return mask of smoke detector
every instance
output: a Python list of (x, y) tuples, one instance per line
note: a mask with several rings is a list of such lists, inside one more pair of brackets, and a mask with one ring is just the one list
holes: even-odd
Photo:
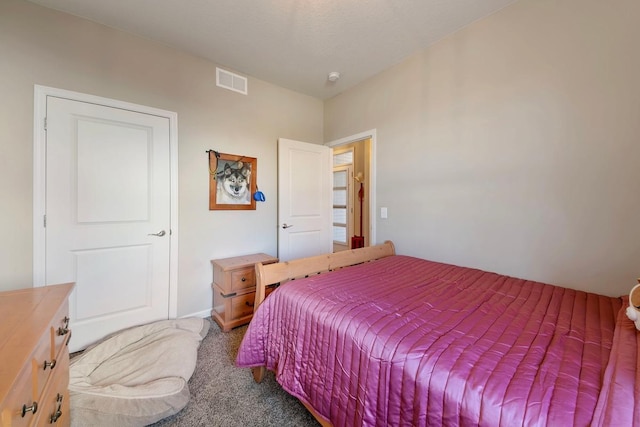
[(331, 71), (328, 75), (328, 79), (330, 82), (334, 82), (338, 80), (340, 77), (340, 73), (336, 71), (332, 72)]

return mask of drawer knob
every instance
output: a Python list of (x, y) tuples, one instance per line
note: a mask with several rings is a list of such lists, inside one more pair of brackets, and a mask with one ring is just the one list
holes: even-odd
[(27, 412), (31, 412), (34, 414), (37, 412), (38, 406), (37, 402), (34, 401), (31, 406), (26, 407), (28, 406), (25, 404), (23, 405), (21, 414), (23, 418), (25, 416)]
[(246, 280), (245, 276), (244, 278), (243, 276), (241, 279), (242, 282), (245, 282)]
[(52, 359), (51, 363), (45, 360), (43, 368), (45, 371), (49, 366), (52, 370), (56, 365), (56, 359)]

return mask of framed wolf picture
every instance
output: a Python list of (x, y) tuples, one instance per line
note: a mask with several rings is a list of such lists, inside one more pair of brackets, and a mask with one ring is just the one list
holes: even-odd
[(256, 202), (252, 196), (256, 190), (257, 162), (256, 158), (237, 155), (233, 155), (209, 151), (210, 183), (209, 210), (256, 210)]

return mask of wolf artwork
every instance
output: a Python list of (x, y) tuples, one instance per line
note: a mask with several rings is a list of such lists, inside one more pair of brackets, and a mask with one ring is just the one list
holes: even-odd
[(233, 162), (234, 168), (228, 163), (226, 163), (223, 171), (217, 173), (216, 203), (221, 204), (236, 204), (247, 205), (251, 203), (251, 193), (250, 189), (251, 169), (250, 165), (239, 162)]

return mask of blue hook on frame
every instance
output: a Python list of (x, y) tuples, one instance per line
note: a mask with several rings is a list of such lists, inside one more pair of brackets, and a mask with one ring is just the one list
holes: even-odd
[(261, 202), (265, 202), (266, 199), (263, 193), (263, 192), (260, 191), (256, 185), (256, 190), (257, 190), (253, 195), (253, 199), (256, 201)]

